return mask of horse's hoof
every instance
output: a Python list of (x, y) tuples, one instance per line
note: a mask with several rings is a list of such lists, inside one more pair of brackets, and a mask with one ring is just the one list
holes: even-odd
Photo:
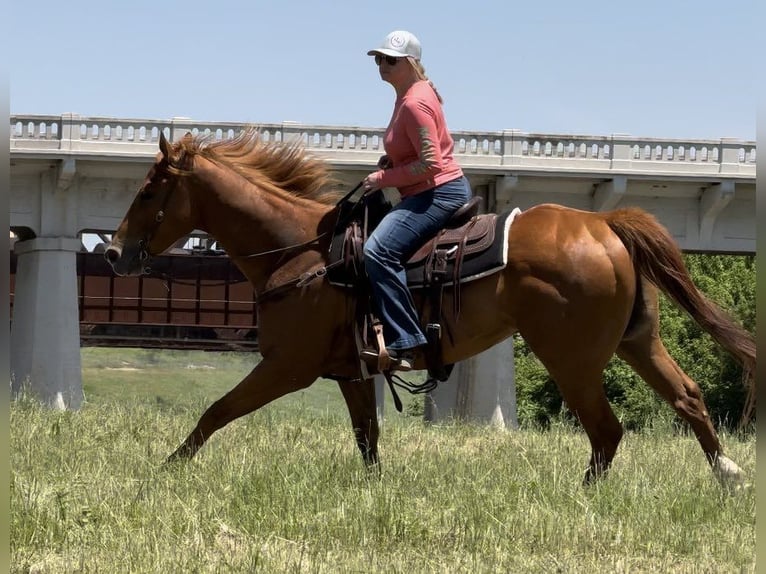
[(177, 466), (180, 464), (187, 462), (191, 459), (191, 455), (184, 449), (179, 449), (166, 458), (163, 464), (163, 467), (168, 467)]
[(169, 456), (163, 462), (160, 467), (161, 469), (165, 470), (169, 470), (176, 467), (180, 465), (182, 460), (179, 457)]
[(715, 460), (713, 464), (713, 472), (721, 485), (734, 492), (745, 490), (748, 488), (744, 471), (735, 463), (730, 459), (723, 455), (719, 455)]

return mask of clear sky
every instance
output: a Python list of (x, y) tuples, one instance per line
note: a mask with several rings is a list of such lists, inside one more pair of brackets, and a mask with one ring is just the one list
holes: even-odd
[(385, 127), (395, 98), (391, 87), (380, 80), (367, 50), (378, 45), (390, 30), (407, 29), (421, 38), (425, 69), (444, 98), (448, 124), (451, 130), (498, 130), (514, 128), (530, 132), (604, 135), (622, 133), (648, 137), (755, 139), (757, 98), (755, 45), (763, 30), (759, 1), (607, 0), (465, 0), (368, 2), (345, 0), (226, 0), (146, 1), (30, 0), (11, 2), (12, 21), (3, 25), (9, 52), (10, 113), (59, 114), (71, 111), (82, 115), (161, 119), (184, 115), (195, 120), (270, 123), (292, 120), (305, 124)]

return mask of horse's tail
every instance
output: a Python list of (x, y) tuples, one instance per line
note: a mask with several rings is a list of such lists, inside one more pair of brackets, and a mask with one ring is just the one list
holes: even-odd
[(680, 249), (668, 231), (650, 214), (638, 208), (626, 208), (605, 213), (606, 222), (628, 249), (637, 272), (648, 279), (670, 297), (682, 308), (716, 341), (742, 364), (746, 377), (752, 382), (756, 365), (756, 348), (754, 337), (730, 318), (725, 312), (701, 293), (694, 284), (685, 266)]

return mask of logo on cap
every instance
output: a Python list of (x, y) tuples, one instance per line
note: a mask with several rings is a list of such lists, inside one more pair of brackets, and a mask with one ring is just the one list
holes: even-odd
[(397, 34), (393, 36), (392, 36), (390, 40), (391, 46), (395, 48), (400, 48), (404, 46), (405, 44), (405, 38), (401, 35)]

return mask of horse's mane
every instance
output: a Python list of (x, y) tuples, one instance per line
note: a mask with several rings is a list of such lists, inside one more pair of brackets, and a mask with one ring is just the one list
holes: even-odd
[(300, 140), (290, 142), (274, 141), (264, 142), (257, 127), (248, 127), (231, 139), (218, 140), (212, 135), (200, 135), (192, 137), (185, 137), (176, 144), (176, 150), (192, 155), (197, 154), (218, 164), (228, 167), (255, 185), (283, 191), (296, 196), (327, 204), (334, 203), (340, 193), (333, 185), (339, 183), (331, 175), (327, 164), (324, 160), (308, 154)]

